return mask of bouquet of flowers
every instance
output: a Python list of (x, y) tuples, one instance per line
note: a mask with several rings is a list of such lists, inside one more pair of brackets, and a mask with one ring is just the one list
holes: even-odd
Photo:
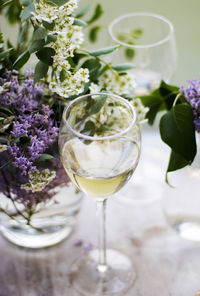
[[(2, 0), (0, 6), (0, 13), (5, 13), (10, 23), (19, 23), (19, 35), (16, 47), (0, 33), (0, 190), (14, 205), (18, 212), (27, 220), (27, 224), (31, 224), (31, 217), (34, 213), (37, 204), (43, 203), (53, 197), (55, 188), (66, 183), (67, 179), (60, 162), (57, 144), (57, 138), (63, 109), (66, 104), (80, 95), (104, 91), (115, 93), (124, 97), (133, 103), (137, 110), (140, 123), (144, 120), (147, 108), (142, 105), (140, 99), (131, 97), (130, 92), (134, 84), (130, 75), (125, 71), (132, 67), (128, 64), (114, 66), (106, 61), (101, 57), (118, 49), (117, 45), (112, 47), (89, 51), (84, 48), (84, 29), (89, 27), (90, 40), (95, 41), (100, 26), (95, 23), (103, 13), (101, 5), (97, 4), (93, 15), (86, 21), (82, 19), (86, 14), (89, 7), (85, 7), (77, 13), (74, 12), (78, 6), (78, 0)], [(38, 60), (29, 71), (24, 71), (24, 65), (28, 69), (29, 62), (34, 55)], [(17, 206), (18, 202), (25, 206), (26, 212), (21, 213)], [(2, 206), (1, 209), (5, 214), (10, 215)], [(99, 101), (100, 109), (104, 103)]]

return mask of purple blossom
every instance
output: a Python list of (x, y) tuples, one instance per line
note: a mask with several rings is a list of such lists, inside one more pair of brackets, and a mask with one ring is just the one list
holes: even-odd
[(183, 85), (180, 89), (180, 93), (182, 93), (185, 97), (188, 102), (191, 106), (193, 110), (194, 120), (195, 128), (197, 132), (200, 132), (200, 78), (199, 80), (191, 79), (193, 80), (188, 80), (189, 86), (186, 88), (185, 89)]
[[(38, 204), (38, 202), (45, 201), (51, 198), (59, 188), (68, 182), (68, 178), (62, 166), (58, 153), (58, 149), (56, 141), (58, 134), (58, 128), (59, 124), (55, 119), (54, 113), (49, 106), (43, 104), (43, 93), (41, 84), (34, 85), (32, 73), (28, 72), (25, 76), (24, 80), (20, 83), (19, 75), (17, 71), (6, 71), (0, 78), (0, 86), (5, 89), (0, 94), (0, 105), (10, 110), (13, 114), (14, 120), (6, 132), (10, 137), (10, 145), (7, 151), (0, 153), (0, 166), (4, 165), (12, 158), (12, 163), (0, 170), (0, 192), (9, 197), (11, 197), (18, 202), (22, 202), (25, 206)], [(28, 182), (28, 171), (33, 172), (36, 168), (40, 170), (43, 169), (35, 161), (44, 153), (49, 153), (55, 157), (44, 164), (52, 170), (56, 171), (56, 178), (51, 181), (41, 192), (28, 192), (20, 187)], [(1, 134), (2, 138), (5, 135)]]
[[(8, 150), (13, 158), (13, 165), (21, 170), (22, 175), (26, 175), (30, 169), (31, 172), (37, 168), (34, 163), (56, 140), (58, 133), (57, 125), (52, 118), (53, 112), (49, 107), (41, 103), (39, 99), (42, 95), (42, 85), (34, 85), (33, 77), (31, 72), (27, 73), (22, 84), (20, 84), (18, 77), (17, 72), (7, 71), (0, 79), (0, 86), (5, 86), (5, 90), (0, 95), (0, 104), (4, 107), (8, 108), (15, 114), (15, 118), (11, 132), (11, 134), (16, 143), (9, 146)], [(23, 137), (26, 137), (26, 142), (23, 141)]]

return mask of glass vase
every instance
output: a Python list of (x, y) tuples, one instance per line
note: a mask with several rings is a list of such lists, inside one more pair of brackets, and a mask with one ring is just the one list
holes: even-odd
[[(23, 247), (36, 249), (39, 248), (50, 247), (66, 239), (72, 232), (76, 224), (76, 216), (80, 210), (83, 194), (77, 191), (74, 186), (70, 185), (56, 188), (54, 196), (49, 200), (38, 204), (34, 209), (34, 213), (31, 217), (30, 221), (27, 220), (27, 207), (16, 201), (14, 206), (13, 202), (2, 194), (0, 198), (1, 202), (0, 221), (0, 230), (2, 234), (7, 240), (16, 245)], [(8, 215), (9, 212), (10, 218)]]

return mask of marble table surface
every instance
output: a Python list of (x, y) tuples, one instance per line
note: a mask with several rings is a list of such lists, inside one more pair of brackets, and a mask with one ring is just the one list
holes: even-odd
[[(161, 202), (163, 195), (169, 194), (168, 188), (164, 181), (164, 170), (166, 166), (168, 154), (163, 157), (163, 161), (159, 162), (159, 149), (154, 156), (152, 150), (150, 159), (155, 161), (155, 157), (162, 167), (159, 183), (162, 185), (153, 186), (152, 180), (152, 187), (146, 182), (144, 194), (156, 197), (151, 201), (133, 202), (128, 198), (122, 198), (132, 189), (124, 189), (118, 197), (112, 198), (108, 201), (107, 217), (107, 242), (109, 247), (118, 249), (128, 255), (131, 259), (137, 274), (137, 277), (134, 284), (128, 292), (123, 295), (130, 296), (195, 296), (200, 295), (200, 243), (196, 243), (185, 240), (181, 238), (171, 229), (167, 223), (162, 209)], [(74, 260), (89, 249), (92, 245), (96, 246), (97, 242), (95, 205), (91, 198), (85, 197), (83, 204), (82, 209), (78, 217), (77, 227), (71, 236), (63, 242), (53, 247), (39, 250), (33, 250), (21, 248), (13, 245), (8, 242), (0, 236), (0, 296), (78, 296), (77, 292), (72, 289), (70, 278), (70, 266)], [(135, 174), (135, 188), (134, 195), (140, 194), (141, 179)], [(82, 245), (77, 246), (76, 241), (81, 239)], [(147, 164), (149, 150), (145, 152)], [(146, 144), (144, 140), (143, 150), (145, 151)], [(153, 169), (150, 173), (152, 179), (153, 173)]]

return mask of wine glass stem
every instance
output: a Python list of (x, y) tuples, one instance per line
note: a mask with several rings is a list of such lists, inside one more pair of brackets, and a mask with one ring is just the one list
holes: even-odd
[(108, 268), (106, 260), (106, 209), (107, 199), (98, 199), (97, 202), (96, 206), (97, 210), (97, 214), (99, 225), (99, 262), (97, 266), (97, 270), (102, 274), (104, 274)]

